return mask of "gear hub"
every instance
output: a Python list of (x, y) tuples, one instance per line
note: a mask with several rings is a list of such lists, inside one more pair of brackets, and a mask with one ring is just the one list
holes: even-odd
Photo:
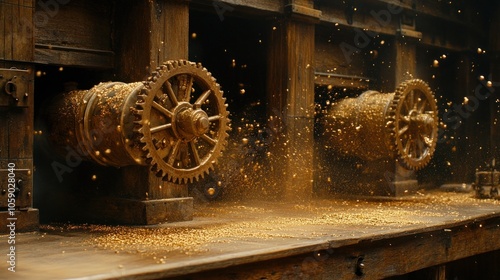
[(418, 79), (412, 79), (400, 84), (394, 93), (382, 93), (375, 91), (366, 91), (356, 98), (347, 98), (334, 103), (328, 108), (328, 113), (323, 121), (325, 129), (324, 134), (336, 150), (344, 154), (358, 157), (365, 160), (370, 161), (387, 158), (395, 159), (403, 166), (412, 170), (419, 170), (428, 164), (434, 152), (437, 141), (438, 119), (437, 105), (431, 90), (426, 83)]
[(152, 170), (163, 179), (178, 183), (185, 183), (197, 180), (210, 171), (226, 145), (230, 122), (225, 99), (219, 85), (207, 70), (200, 65), (183, 60), (164, 62), (145, 82), (128, 84), (112, 82), (102, 83), (89, 90), (76, 90), (60, 96), (53, 102), (48, 110), (49, 128), (49, 139), (64, 156), (69, 148), (75, 151), (83, 158), (99, 164), (118, 167), (137, 164), (142, 165), (150, 165)]

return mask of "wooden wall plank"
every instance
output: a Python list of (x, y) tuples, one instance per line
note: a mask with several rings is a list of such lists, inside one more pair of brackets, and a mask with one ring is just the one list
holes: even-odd
[(12, 60), (13, 58), (13, 53), (12, 49), (13, 45), (13, 13), (14, 5), (17, 5), (17, 1), (10, 0), (3, 3), (5, 9), (4, 12), (5, 27), (4, 38), (5, 38), (4, 45), (4, 58), (7, 60)]
[[(112, 1), (93, 1), (75, 0), (62, 5), (58, 3), (48, 8), (41, 6), (44, 2), (38, 1), (36, 6), (35, 29), (35, 38), (34, 42), (36, 48), (35, 61), (39, 63), (60, 65), (79, 66), (97, 68), (111, 68), (114, 66), (113, 59), (113, 39), (112, 29), (113, 5)], [(48, 50), (47, 46), (54, 46)]]
[[(3, 3), (0, 3), (0, 38), (5, 38), (6, 34), (5, 33), (5, 26), (7, 18), (6, 19), (6, 14), (7, 4)], [(6, 41), (7, 40), (4, 39), (0, 40), (0, 59), (5, 59), (5, 47)], [(0, 66), (2, 66), (3, 68), (2, 62), (0, 62)]]
[(33, 61), (33, 47), (34, 43), (33, 28), (33, 13), (34, 11), (33, 0), (20, 0), (19, 13), (19, 19), (16, 25), (14, 40), (16, 42), (16, 46), (14, 49), (14, 56), (16, 60), (21, 61)]
[(112, 50), (112, 44), (111, 40), (112, 36), (112, 1), (96, 1), (72, 0), (65, 4), (60, 4), (51, 8), (44, 9), (41, 5), (45, 1), (36, 1), (36, 11), (40, 16), (35, 17), (36, 22), (35, 25), (35, 36), (37, 44), (49, 44), (59, 46), (67, 46), (105, 50)]
[[(189, 29), (189, 7), (184, 1), (170, 1), (163, 11), (164, 25), (164, 32), (162, 32), (163, 38), (164, 60), (169, 59), (188, 59)], [(162, 2), (164, 6), (168, 3)], [(171, 37), (176, 34), (175, 38)]]
[[(188, 58), (189, 14), (189, 6), (187, 1), (158, 1), (144, 2), (129, 1), (128, 5), (124, 5), (118, 8), (118, 30), (127, 30), (127, 33), (119, 33), (117, 38), (118, 54), (118, 79), (129, 82), (145, 80), (156, 67), (166, 60), (173, 59)], [(145, 167), (126, 167), (121, 169), (123, 178), (141, 178), (141, 183), (133, 179), (123, 181), (121, 193), (128, 194), (131, 199), (158, 199), (187, 196), (187, 186), (174, 184), (163, 181)], [(141, 22), (132, 22), (127, 19), (131, 17), (141, 18)]]
[[(145, 80), (149, 74), (150, 70), (150, 57), (149, 50), (151, 49), (150, 44), (150, 33), (149, 33), (151, 22), (149, 6), (141, 2), (127, 0), (123, 0), (117, 7), (115, 23), (116, 32), (115, 36), (116, 46), (116, 64), (117, 80), (128, 82), (133, 82)], [(129, 20), (131, 18), (140, 18), (141, 20), (137, 22), (133, 22)]]
[(34, 51), (34, 62), (42, 64), (50, 64), (68, 66), (81, 66), (102, 69), (110, 69), (114, 67), (115, 61), (113, 52), (101, 52), (83, 51), (65, 48), (47, 48), (44, 46), (38, 45)]

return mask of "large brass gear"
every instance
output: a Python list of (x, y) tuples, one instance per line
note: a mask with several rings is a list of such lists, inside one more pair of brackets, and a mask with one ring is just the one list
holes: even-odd
[(435, 150), (438, 134), (438, 111), (436, 101), (430, 87), (423, 81), (419, 79), (413, 79), (401, 83), (394, 93), (394, 97), (387, 110), (386, 117), (388, 132), (388, 145), (394, 147), (395, 155), (401, 165), (408, 169), (415, 170), (419, 170), (429, 163)]
[(226, 108), (225, 99), (219, 85), (209, 72), (202, 65), (183, 60), (169, 61), (158, 67), (149, 79), (144, 83), (144, 87), (139, 94), (136, 105), (136, 128), (146, 160), (151, 166), (152, 171), (165, 180), (177, 183), (187, 183), (199, 179), (209, 172), (226, 146), (230, 121), (228, 117), (229, 113)]

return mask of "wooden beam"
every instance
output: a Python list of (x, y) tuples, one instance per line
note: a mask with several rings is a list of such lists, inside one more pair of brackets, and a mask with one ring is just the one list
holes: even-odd
[(274, 13), (279, 13), (283, 12), (283, 6), (282, 1), (255, 0), (190, 0), (191, 4), (198, 6), (204, 6), (206, 10), (207, 8), (219, 14), (220, 15), (224, 16), (225, 12), (229, 13), (233, 13), (233, 12), (238, 14), (243, 11), (249, 11), (258, 12), (267, 14)]
[[(0, 2), (0, 38), (4, 39), (0, 41), (0, 68), (8, 69), (12, 67), (27, 70), (25, 76), (19, 82), (24, 83), (22, 87), (28, 95), (27, 101), (23, 103), (23, 107), (11, 106), (0, 106), (0, 170), (6, 170), (9, 163), (15, 164), (15, 170), (19, 191), (16, 198), (16, 211), (16, 218), (18, 218), (19, 231), (35, 230), (38, 226), (38, 210), (32, 208), (33, 182), (33, 146), (34, 124), (34, 69), (32, 63), (34, 54), (33, 33), (33, 26), (34, 0), (9, 0)], [(0, 213), (0, 233), (6, 231), (7, 217), (11, 217), (6, 210), (6, 188), (4, 184), (4, 192), (0, 197), (4, 202), (0, 203), (0, 207), (5, 207)], [(0, 172), (1, 176), (6, 176), (5, 172)], [(0, 94), (5, 94), (1, 88)]]
[(276, 178), (283, 178), (282, 183), (279, 183), (280, 190), (288, 199), (297, 200), (309, 198), (312, 194), (313, 176), (312, 168), (313, 164), (313, 152), (314, 142), (313, 138), (314, 116), (314, 73), (315, 25), (292, 16), (281, 21), (279, 25), (274, 27), (270, 37), (268, 96), (270, 115), (280, 120), (284, 128), (284, 135), (274, 154), (281, 158), (280, 167), (274, 167), (282, 174), (275, 174)]
[[(217, 270), (212, 270), (208, 273), (186, 274), (168, 279), (208, 279), (206, 280), (233, 278), (244, 279), (256, 276), (261, 279), (354, 279), (358, 278), (369, 279), (381, 279), (394, 276), (404, 275), (418, 270), (440, 265), (472, 256), (489, 252), (500, 249), (499, 244), (492, 242), (499, 232), (498, 224), (500, 219), (492, 216), (479, 219), (436, 227), (419, 232), (408, 232), (398, 236), (379, 236), (373, 239), (353, 240), (351, 244), (338, 244), (333, 242), (308, 246), (290, 246), (286, 254), (281, 257), (277, 256), (279, 252), (270, 253), (265, 260), (257, 262), (255, 257), (250, 257), (249, 264), (235, 265), (237, 261), (229, 261), (224, 267)], [(442, 265), (434, 275), (442, 277), (443, 270)], [(167, 273), (163, 274), (159, 273), (155, 276), (167, 277)], [(311, 251), (301, 255), (301, 251)], [(401, 252), (409, 252), (403, 256)]]
[(36, 44), (35, 47), (34, 62), (38, 64), (47, 64), (67, 66), (73, 66), (103, 69), (114, 69), (114, 52), (105, 50), (96, 50), (92, 49), (71, 47), (40, 44)]

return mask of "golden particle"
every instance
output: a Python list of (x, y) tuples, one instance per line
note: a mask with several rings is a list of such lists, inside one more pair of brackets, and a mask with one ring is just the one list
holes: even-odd
[(207, 194), (211, 196), (213, 196), (215, 193), (215, 189), (213, 188), (208, 188), (207, 190)]

